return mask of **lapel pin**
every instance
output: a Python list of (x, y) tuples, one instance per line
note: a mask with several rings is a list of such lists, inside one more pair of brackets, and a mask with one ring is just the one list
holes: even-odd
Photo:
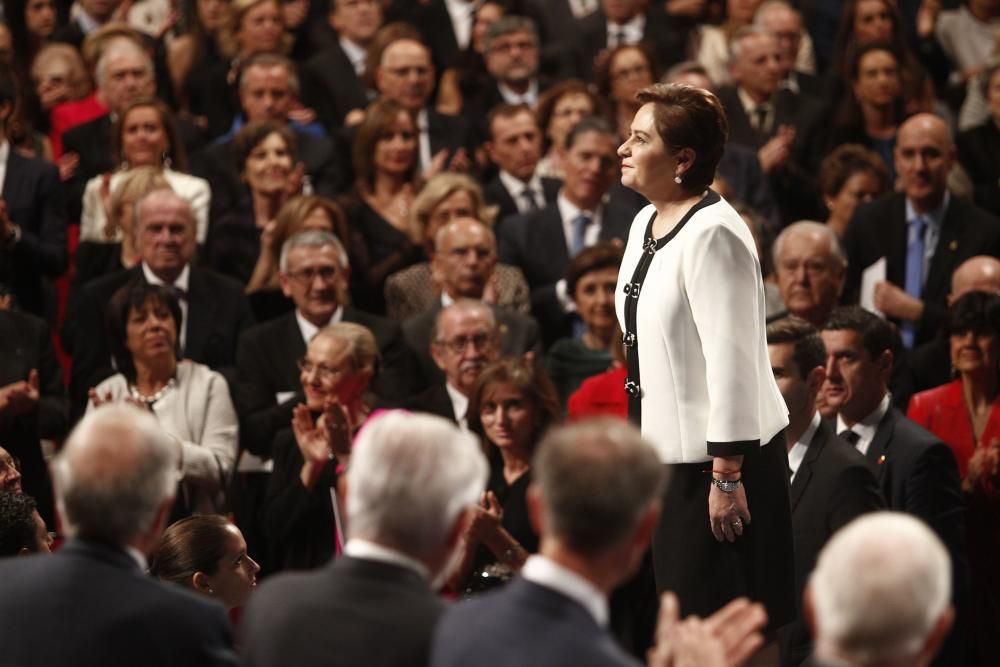
[(878, 464), (881, 465), (885, 463), (886, 457), (883, 453), (878, 459)]
[(957, 240), (952, 240), (949, 244), (949, 250), (952, 251), (956, 251), (958, 247), (958, 245)]

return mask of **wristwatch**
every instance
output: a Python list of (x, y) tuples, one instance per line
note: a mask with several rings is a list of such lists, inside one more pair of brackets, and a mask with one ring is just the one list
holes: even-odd
[(735, 480), (722, 480), (713, 478), (711, 481), (712, 485), (725, 493), (730, 494), (735, 492), (739, 486), (741, 482), (739, 479)]

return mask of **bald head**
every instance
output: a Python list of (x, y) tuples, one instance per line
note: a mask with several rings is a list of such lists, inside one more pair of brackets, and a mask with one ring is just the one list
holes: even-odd
[(433, 88), (434, 78), (434, 70), (429, 50), (421, 42), (408, 38), (403, 38), (393, 42), (385, 48), (375, 73), (376, 87), (383, 97), (397, 102), (409, 111), (416, 112), (426, 105)]
[(1000, 261), (990, 256), (975, 256), (962, 263), (952, 275), (951, 292), (948, 296), (948, 303), (952, 303), (969, 292), (984, 292), (992, 294), (1000, 294)]
[(950, 130), (943, 120), (933, 114), (921, 113), (910, 118), (903, 123), (897, 134), (894, 158), (899, 180), (908, 200), (918, 213), (926, 213), (940, 206), (947, 188), (947, 179), (955, 161), (955, 149)]
[(789, 226), (779, 235), (773, 246), (773, 254), (780, 294), (790, 313), (806, 320), (816, 326), (822, 326), (836, 305), (844, 285), (847, 261), (836, 235), (827, 225), (811, 221), (800, 221)]
[(481, 299), (487, 284), (494, 273), (497, 261), (495, 237), (491, 229), (482, 222), (473, 218), (459, 218), (446, 224), (438, 230), (435, 239), (435, 252), (432, 264), (432, 269), (435, 279), (452, 299), (462, 298)]
[(169, 511), (178, 479), (179, 447), (162, 429), (153, 414), (125, 404), (114, 404), (90, 411), (73, 432), (52, 466), (57, 501), (71, 534), (121, 545), (133, 545), (161, 529), (157, 524), (159, 514)]
[(193, 257), (196, 245), (194, 219), (189, 203), (168, 188), (151, 191), (136, 204), (136, 243), (138, 252), (143, 262), (165, 283), (173, 284)]

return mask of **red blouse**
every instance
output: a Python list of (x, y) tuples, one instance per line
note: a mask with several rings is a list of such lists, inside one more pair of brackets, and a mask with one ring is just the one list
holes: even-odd
[[(959, 467), (961, 477), (965, 479), (969, 460), (977, 448), (974, 436), (971, 418), (964, 401), (962, 383), (960, 379), (941, 386), (915, 394), (911, 399), (908, 410), (908, 417), (933, 433), (951, 447)], [(992, 405), (987, 423), (981, 438), (981, 444), (988, 444), (995, 439), (1000, 439), (1000, 395)]]

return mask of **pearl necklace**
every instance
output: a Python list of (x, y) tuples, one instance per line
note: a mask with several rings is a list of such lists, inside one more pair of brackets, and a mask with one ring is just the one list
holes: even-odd
[(129, 384), (129, 392), (131, 397), (143, 402), (151, 409), (154, 404), (158, 401), (171, 389), (176, 385), (176, 378), (171, 378), (159, 391), (149, 396), (143, 395), (134, 384)]

